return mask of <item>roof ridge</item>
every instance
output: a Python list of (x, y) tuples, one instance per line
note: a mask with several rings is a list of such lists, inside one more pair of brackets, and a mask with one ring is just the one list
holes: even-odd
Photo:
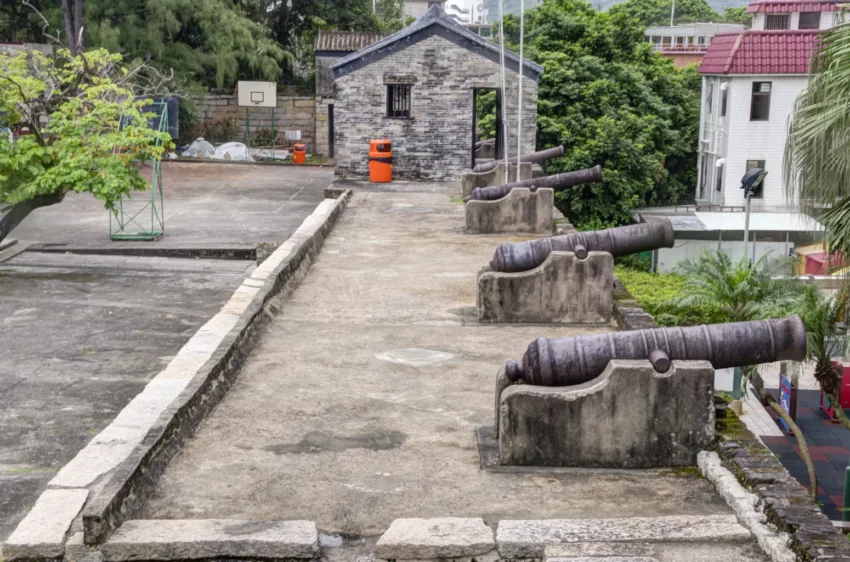
[(731, 70), (735, 58), (739, 50), (744, 38), (745, 32), (740, 32), (738, 37), (730, 53), (724, 66), (724, 74), (728, 74)]

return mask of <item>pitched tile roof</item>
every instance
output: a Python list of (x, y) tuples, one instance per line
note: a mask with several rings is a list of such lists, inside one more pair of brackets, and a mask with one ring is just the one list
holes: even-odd
[(821, 31), (817, 30), (766, 31), (758, 30), (749, 30), (739, 34), (721, 34), (715, 36), (699, 68), (700, 74), (808, 74), (813, 49), (817, 43)]
[(386, 37), (386, 34), (370, 32), (335, 31), (319, 30), (315, 44), (315, 51), (353, 52), (368, 46)]
[[(410, 25), (401, 30), (343, 58), (331, 65), (335, 78), (347, 73), (358, 64), (368, 64), (370, 59), (383, 53), (388, 53), (397, 48), (402, 48), (415, 42), (418, 37), (425, 37), (424, 32), (437, 30), (447, 37), (452, 36), (462, 45), (469, 49), (482, 49), (484, 53), (493, 56), (499, 55), (499, 48), (497, 44), (481, 37), (456, 22), (443, 11), (438, 4), (434, 4), (426, 13)], [(511, 51), (505, 50), (506, 67), (516, 71), (520, 66), (520, 57)], [(538, 78), (544, 71), (543, 67), (525, 58), (522, 67)]]
[(834, 11), (838, 9), (838, 0), (758, 0), (749, 4), (746, 11), (748, 13), (779, 13), (802, 12), (815, 12)]

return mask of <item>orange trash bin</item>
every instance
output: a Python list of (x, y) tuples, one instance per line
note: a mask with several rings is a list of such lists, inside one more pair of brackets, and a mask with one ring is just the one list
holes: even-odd
[(306, 160), (306, 144), (294, 144), (293, 147), (293, 160), (295, 164), (305, 164)]
[(392, 181), (392, 164), (393, 158), (391, 141), (387, 139), (374, 139), (370, 141), (369, 160), (369, 167), (370, 181), (376, 183), (384, 183)]

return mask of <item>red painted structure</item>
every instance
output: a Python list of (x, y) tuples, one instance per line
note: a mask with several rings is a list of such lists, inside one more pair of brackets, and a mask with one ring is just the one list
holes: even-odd
[(817, 43), (821, 30), (792, 30), (778, 31), (748, 30), (741, 33), (725, 34), (716, 34), (703, 60), (698, 72), (706, 74), (807, 74), (813, 49)]

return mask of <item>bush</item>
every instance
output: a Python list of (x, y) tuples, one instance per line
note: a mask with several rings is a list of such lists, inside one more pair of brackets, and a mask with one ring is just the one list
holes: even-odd
[(635, 270), (618, 264), (615, 268), (615, 274), (638, 303), (643, 308), (654, 317), (657, 323), (662, 326), (686, 326), (722, 322), (726, 321), (721, 310), (710, 309), (695, 306), (679, 307), (673, 302), (679, 294), (686, 281), (685, 277), (676, 274), (656, 273)]

